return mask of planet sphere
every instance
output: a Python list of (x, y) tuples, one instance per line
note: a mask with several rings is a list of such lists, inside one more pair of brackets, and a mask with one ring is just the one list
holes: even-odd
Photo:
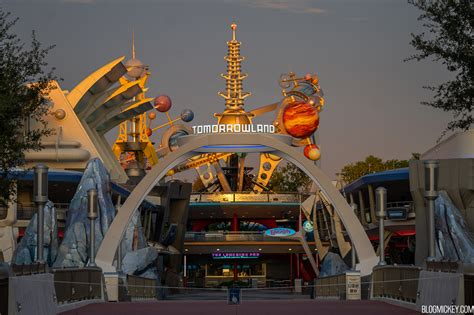
[(157, 97), (156, 97), (154, 101), (154, 105), (156, 110), (160, 112), (166, 112), (171, 108), (172, 104), (172, 102), (169, 96), (165, 95), (161, 95)]
[(287, 133), (296, 138), (305, 138), (310, 136), (317, 130), (319, 123), (319, 116), (316, 108), (311, 105), (307, 103), (302, 102), (290, 103), (284, 110), (283, 113), (283, 124), (285, 129)]
[(147, 128), (146, 131), (147, 136), (150, 137), (151, 136), (153, 132), (151, 128)]
[(180, 116), (183, 122), (189, 122), (193, 120), (194, 116), (194, 112), (188, 109), (184, 109), (186, 110), (183, 110)]
[(306, 157), (311, 160), (316, 161), (320, 159), (321, 155), (321, 153), (319, 147), (315, 144), (310, 144), (305, 147), (304, 152), (305, 157)]

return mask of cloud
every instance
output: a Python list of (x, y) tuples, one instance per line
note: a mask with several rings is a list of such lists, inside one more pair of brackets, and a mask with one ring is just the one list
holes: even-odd
[(303, 14), (323, 14), (327, 13), (327, 10), (313, 6), (309, 0), (245, 0), (243, 3), (248, 6), (256, 8), (277, 10)]

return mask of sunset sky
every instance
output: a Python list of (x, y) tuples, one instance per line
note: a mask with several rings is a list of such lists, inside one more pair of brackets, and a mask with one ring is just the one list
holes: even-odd
[[(224, 110), (224, 100), (216, 94), (225, 89), (225, 82), (219, 75), (227, 69), (223, 58), (227, 51), (226, 42), (231, 36), (229, 25), (234, 21), (238, 24), (237, 39), (242, 41), (241, 53), (246, 57), (242, 70), (250, 76), (244, 82), (244, 90), (252, 92), (245, 105), (247, 110), (278, 101), (282, 97), (277, 81), (281, 73), (293, 71), (299, 74), (318, 73), (327, 104), (321, 115), (319, 143), (322, 153), (321, 167), (332, 178), (345, 164), (359, 160), (370, 154), (387, 159), (408, 159), (413, 151), (422, 153), (433, 145), (451, 118), (449, 114), (419, 104), (432, 96), (423, 86), (437, 84), (447, 79), (449, 75), (441, 65), (430, 61), (420, 62), (404, 62), (414, 51), (409, 44), (411, 32), (419, 33), (423, 30), (417, 18), (420, 12), (404, 0), (328, 0), (324, 1), (286, 0), (186, 0), (169, 1), (151, 0), (12, 0), (0, 2), (3, 8), (21, 18), (13, 30), (27, 41), (31, 30), (35, 30), (40, 41), (46, 45), (57, 45), (48, 57), (49, 64), (55, 67), (63, 89), (71, 89), (90, 73), (114, 59), (124, 55), (131, 56), (131, 31), (135, 32), (137, 57), (150, 67), (152, 75), (149, 81), (148, 97), (167, 93), (173, 100), (172, 116), (177, 116), (185, 107), (195, 111), (195, 119), (191, 124), (210, 124), (216, 121), (212, 114)], [(253, 122), (269, 123), (274, 116), (270, 114)], [(158, 116), (157, 122), (164, 122), (164, 116)]]

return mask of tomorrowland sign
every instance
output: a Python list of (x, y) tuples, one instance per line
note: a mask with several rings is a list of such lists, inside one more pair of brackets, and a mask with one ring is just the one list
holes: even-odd
[(200, 134), (221, 133), (275, 133), (275, 125), (257, 124), (217, 124), (215, 125), (202, 125), (192, 126), (193, 132), (195, 134)]

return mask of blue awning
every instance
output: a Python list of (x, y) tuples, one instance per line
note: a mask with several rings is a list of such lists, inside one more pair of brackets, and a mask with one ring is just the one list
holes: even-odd
[(399, 181), (409, 180), (409, 168), (400, 168), (398, 169), (394, 169), (366, 175), (363, 176), (351, 183), (345, 186), (343, 189), (345, 193), (350, 193), (370, 184), (374, 184), (386, 182)]
[[(83, 173), (78, 171), (60, 170), (50, 169), (48, 172), (48, 181), (53, 182), (74, 183), (79, 184), (82, 177)], [(9, 177), (14, 178), (20, 180), (33, 182), (34, 178), (34, 170), (28, 170), (26, 171), (22, 171), (14, 172), (10, 173)], [(128, 197), (131, 192), (127, 189), (117, 183), (111, 182), (112, 191), (124, 197)], [(155, 206), (149, 202), (145, 200), (143, 203), (144, 206), (151, 207)]]

